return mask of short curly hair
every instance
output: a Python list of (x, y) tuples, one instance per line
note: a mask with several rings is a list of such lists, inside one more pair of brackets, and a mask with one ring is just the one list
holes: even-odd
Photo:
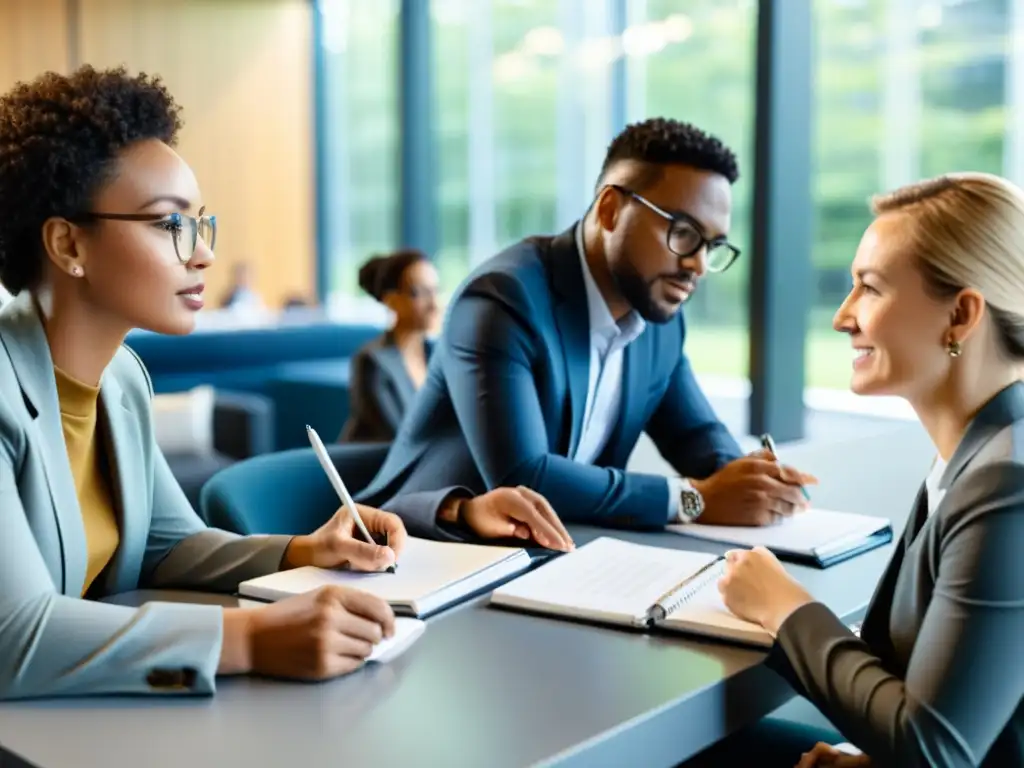
[(734, 184), (739, 177), (739, 169), (735, 154), (722, 141), (689, 123), (666, 118), (652, 118), (647, 120), (627, 126), (610, 144), (599, 177), (599, 187), (610, 168), (620, 161), (629, 160), (638, 161), (654, 166), (656, 171), (660, 173), (660, 166), (671, 165), (683, 165), (719, 174)]
[(43, 270), (41, 227), (52, 216), (72, 217), (87, 212), (92, 198), (115, 171), (119, 152), (139, 140), (157, 139), (173, 146), (181, 126), (178, 107), (160, 79), (142, 73), (131, 77), (123, 67), (100, 71), (87, 65), (66, 76), (49, 71), (31, 82), (19, 83), (0, 99), (0, 281), (12, 294), (37, 285)]

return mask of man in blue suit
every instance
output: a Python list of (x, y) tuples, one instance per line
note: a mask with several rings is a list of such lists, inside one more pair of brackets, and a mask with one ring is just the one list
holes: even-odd
[[(476, 494), (501, 486), (526, 486), (545, 496), (562, 520), (631, 528), (659, 528), (670, 522), (764, 524), (805, 504), (799, 484), (814, 481), (760, 453), (744, 457), (697, 384), (683, 347), (687, 327), (680, 309), (706, 274), (726, 270), (740, 254), (728, 241), (732, 184), (739, 175), (734, 154), (719, 141), (687, 123), (655, 119), (628, 127), (610, 146), (591, 207), (582, 220), (559, 236), (526, 238), (474, 270), (454, 298), (426, 382), (406, 417), (383, 466), (362, 499), (378, 505), (397, 495), (461, 486)], [(483, 536), (551, 537), (513, 518), (498, 526), (493, 515), (449, 504), (444, 510), (448, 523), (466, 526)], [(672, 478), (627, 472), (623, 469), (643, 430), (682, 477)]]

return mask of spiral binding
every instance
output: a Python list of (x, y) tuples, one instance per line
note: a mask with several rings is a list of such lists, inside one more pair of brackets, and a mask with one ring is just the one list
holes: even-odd
[(688, 602), (704, 588), (724, 574), (725, 559), (720, 557), (712, 561), (701, 568), (694, 574), (675, 585), (659, 598), (647, 613), (647, 622), (651, 623), (663, 620), (680, 607)]

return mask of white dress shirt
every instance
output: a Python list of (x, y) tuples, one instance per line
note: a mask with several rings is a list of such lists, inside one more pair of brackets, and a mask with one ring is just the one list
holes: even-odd
[(946, 490), (940, 487), (941, 481), (947, 465), (940, 456), (936, 456), (931, 470), (925, 481), (926, 492), (929, 517), (933, 514), (944, 497)]
[[(581, 265), (588, 307), (590, 346), (589, 380), (580, 438), (572, 459), (580, 463), (591, 464), (602, 454), (622, 413), (624, 349), (644, 331), (646, 323), (634, 309), (619, 321), (614, 319), (595, 281), (587, 263), (583, 238), (583, 226), (581, 221), (574, 232)], [(668, 522), (677, 522), (682, 484), (678, 479), (668, 477), (669, 495)]]

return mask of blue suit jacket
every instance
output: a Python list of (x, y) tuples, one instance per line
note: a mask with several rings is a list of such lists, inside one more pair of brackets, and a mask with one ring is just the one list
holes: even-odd
[(662, 527), (670, 509), (666, 478), (623, 471), (642, 431), (646, 431), (672, 466), (684, 477), (704, 478), (741, 454), (739, 446), (719, 420), (701, 391), (684, 353), (685, 323), (681, 314), (664, 325), (650, 324), (626, 350), (623, 369), (623, 402), (620, 420), (596, 465), (583, 465), (570, 459), (579, 443), (587, 394), (590, 358), (589, 315), (580, 259), (571, 229), (556, 237), (531, 238), (516, 244), (481, 266), (471, 275), (454, 298), (425, 383), (407, 415), (379, 474), (361, 496), (367, 502), (381, 504), (395, 495), (462, 486), (478, 493), (501, 486), (527, 485), (546, 496), (563, 520), (627, 527)]

